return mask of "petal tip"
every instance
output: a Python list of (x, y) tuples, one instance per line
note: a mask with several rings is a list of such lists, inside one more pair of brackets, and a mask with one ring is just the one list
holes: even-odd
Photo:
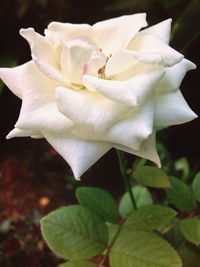
[(27, 35), (27, 34), (35, 32), (33, 31), (35, 30), (31, 27), (27, 28), (22, 28), (19, 30), (19, 34), (24, 37)]
[(8, 140), (12, 138), (11, 134), (10, 133), (6, 135), (8, 136), (4, 137)]

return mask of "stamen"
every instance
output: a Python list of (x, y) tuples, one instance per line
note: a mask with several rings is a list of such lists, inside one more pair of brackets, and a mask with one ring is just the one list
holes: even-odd
[[(98, 70), (98, 77), (103, 79), (107, 78), (105, 76), (105, 71), (106, 65), (108, 61), (112, 56), (112, 54), (110, 54), (110, 55), (106, 57), (106, 63), (103, 67)], [(102, 52), (102, 49), (99, 50)]]

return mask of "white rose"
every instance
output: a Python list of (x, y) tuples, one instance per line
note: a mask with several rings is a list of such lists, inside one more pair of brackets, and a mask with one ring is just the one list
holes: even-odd
[(54, 22), (50, 23), (43, 36), (35, 32), (33, 28), (21, 29), (20, 33), (30, 44), (32, 60), (25, 64), (15, 68), (0, 68), (0, 77), (12, 91), (16, 95), (22, 99), (22, 105), (19, 117), (14, 129), (8, 134), (7, 138), (26, 136), (37, 138), (44, 137), (63, 157), (70, 165), (77, 179), (93, 164), (109, 150), (113, 147), (148, 159), (160, 165), (159, 159), (155, 146), (155, 127), (179, 124), (187, 122), (197, 117), (195, 113), (188, 106), (179, 89), (182, 80), (188, 70), (194, 69), (195, 65), (168, 45), (170, 32), (171, 18), (140, 32), (141, 28), (147, 26), (145, 14), (136, 14), (112, 19), (96, 23), (92, 26), (85, 24), (76, 24)]

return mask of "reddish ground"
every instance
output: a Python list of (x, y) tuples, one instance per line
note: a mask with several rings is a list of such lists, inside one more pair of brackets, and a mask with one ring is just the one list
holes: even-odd
[[(28, 156), (23, 154), (19, 156), (17, 153), (7, 154), (0, 164), (0, 206), (2, 210), (1, 217), (4, 219), (10, 217), (15, 217), (22, 215), (27, 215), (34, 210), (38, 210), (41, 214), (45, 214), (54, 209), (63, 205), (67, 204), (67, 200), (69, 197), (69, 190), (67, 193), (67, 184), (65, 178), (66, 167), (60, 158), (53, 149), (49, 148), (49, 146), (45, 144), (44, 145), (40, 143), (40, 145), (33, 146), (31, 151), (29, 151)], [(30, 152), (34, 149), (34, 153)]]

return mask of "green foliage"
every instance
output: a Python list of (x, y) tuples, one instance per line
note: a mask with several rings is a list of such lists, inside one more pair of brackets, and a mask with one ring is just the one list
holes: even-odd
[[(124, 193), (119, 202), (118, 212), (115, 201), (109, 193), (102, 189), (94, 187), (79, 187), (76, 191), (76, 196), (80, 204), (72, 206), (65, 207), (51, 213), (42, 219), (41, 223), (43, 236), (49, 246), (55, 253), (69, 261), (58, 266), (59, 267), (91, 267), (95, 266), (124, 267), (197, 267), (196, 262), (200, 257), (191, 244), (200, 245), (200, 219), (196, 217), (182, 220), (179, 219), (179, 213), (182, 217), (182, 212), (191, 212), (197, 209), (196, 199), (199, 200), (200, 185), (200, 177), (199, 172), (190, 184), (190, 167), (186, 158), (182, 158), (174, 163), (174, 172), (181, 174), (181, 179), (173, 177), (168, 177), (164, 171), (155, 167), (145, 165), (147, 161), (139, 160), (133, 165), (134, 171), (131, 175), (137, 183), (146, 184), (144, 185), (154, 187), (162, 192), (163, 197), (167, 196), (168, 201), (164, 200), (165, 205), (170, 203), (177, 208), (180, 212), (178, 213), (171, 208), (163, 205), (153, 204), (153, 198), (151, 192), (147, 187), (133, 184), (132, 191), (138, 209), (134, 209), (131, 199), (127, 191)], [(104, 261), (109, 257), (109, 265)], [(98, 255), (98, 259), (96, 258), (95, 263), (93, 257)], [(191, 245), (192, 247), (187, 247), (187, 244)], [(184, 242), (185, 239), (190, 242)], [(125, 167), (122, 171), (126, 171)], [(118, 214), (123, 218), (119, 218)], [(166, 192), (166, 196), (163, 193)]]
[(86, 208), (79, 205), (71, 205), (73, 206), (64, 207), (52, 212), (46, 216), (41, 220), (41, 228), (43, 236), (45, 240), (49, 246), (55, 253), (64, 258), (73, 260), (86, 259), (97, 255), (104, 251), (106, 247), (108, 240), (108, 234), (106, 226), (104, 221), (99, 217), (94, 214)]
[(184, 238), (182, 233), (180, 229), (180, 222), (178, 218), (176, 217), (169, 226), (170, 227), (164, 228), (162, 230), (163, 234), (165, 239), (177, 249), (179, 249), (183, 242), (184, 242)]
[[(45, 216), (41, 221), (42, 234), (48, 245), (56, 254), (66, 259), (70, 259), (70, 261), (62, 264), (58, 267), (88, 267), (99, 266), (91, 262), (84, 261), (102, 253), (108, 254), (110, 259), (110, 266), (115, 267), (132, 266), (133, 262), (135, 267), (139, 266), (142, 267), (147, 265), (152, 267), (161, 266), (172, 266), (177, 267), (181, 266), (178, 255), (167, 242), (152, 231), (160, 228), (167, 224), (175, 217), (176, 213), (173, 209), (167, 207), (156, 205), (149, 205), (132, 211), (122, 225), (110, 223), (110, 222), (105, 223), (107, 216), (100, 216), (99, 212), (93, 212), (94, 206), (87, 205), (87, 209), (82, 204), (89, 203), (87, 197), (90, 191), (93, 199), (95, 191), (98, 200), (102, 200), (102, 196), (108, 196), (106, 191), (95, 188), (89, 188), (88, 192), (84, 186), (77, 190), (77, 196), (82, 205), (74, 205), (61, 208)], [(136, 186), (132, 192), (140, 192), (139, 194), (141, 197), (141, 190), (150, 194), (148, 190), (140, 186)], [(96, 202), (97, 206), (103, 202)], [(167, 257), (167, 260), (163, 261), (163, 257)]]
[[(137, 208), (139, 208), (148, 205), (153, 204), (152, 196), (151, 195), (148, 189), (142, 186), (135, 186), (132, 190), (136, 202)], [(119, 212), (122, 217), (122, 218), (126, 218), (131, 211), (133, 210), (133, 206), (128, 192), (125, 192), (120, 201), (119, 206)]]
[(110, 262), (112, 267), (148, 267), (181, 267), (181, 261), (178, 255), (174, 249), (163, 239), (155, 233), (147, 231), (141, 230), (133, 230), (131, 231), (122, 231), (119, 235), (116, 241), (111, 250), (110, 257)]
[(138, 183), (143, 185), (145, 186), (157, 188), (169, 188), (170, 186), (170, 181), (168, 177), (165, 172), (161, 169), (156, 167), (148, 166), (141, 166), (143, 167), (136, 168), (136, 169), (132, 174), (134, 178)]
[(191, 242), (196, 245), (200, 245), (200, 219), (195, 217), (193, 218), (189, 218), (182, 221), (180, 225), (181, 230), (185, 238), (190, 242)]
[(193, 181), (192, 183), (192, 187), (196, 200), (200, 202), (200, 172), (198, 172), (195, 176)]
[(117, 208), (114, 200), (110, 194), (106, 191), (102, 189), (98, 188), (86, 187), (79, 187), (76, 192), (77, 199), (78, 199), (81, 205), (86, 207), (101, 217), (106, 221), (114, 223), (118, 222), (117, 221), (118, 214), (117, 212)]
[(115, 237), (120, 229), (120, 225), (117, 224), (107, 223), (109, 238), (108, 243), (109, 247), (112, 243)]
[(189, 186), (185, 183), (179, 179), (175, 178), (176, 177), (171, 177), (170, 180), (171, 180), (172, 188), (166, 190), (167, 196), (170, 203), (172, 204), (181, 211), (188, 212), (194, 211), (197, 207), (196, 201), (192, 190), (190, 186)]
[[(69, 261), (71, 262), (64, 263), (58, 266), (59, 267), (97, 267), (98, 265), (91, 262), (85, 261)], [(102, 267), (104, 266), (102, 265), (101, 265)]]
[(181, 172), (182, 174), (182, 180), (186, 181), (189, 176), (190, 172), (190, 167), (188, 161), (185, 157), (178, 159), (175, 163), (175, 170)]
[[(194, 42), (200, 37), (200, 31), (199, 27), (195, 27), (195, 25), (199, 25), (200, 23), (200, 17), (199, 15), (200, 11), (200, 7), (199, 0), (193, 0), (189, 2), (189, 3), (176, 20), (173, 27), (172, 36), (172, 42), (173, 46), (177, 47), (183, 51), (181, 52), (185, 52), (191, 45)], [(187, 22), (190, 21), (190, 23)]]
[(127, 219), (124, 224), (124, 227), (126, 227), (126, 229), (137, 230), (135, 229), (150, 230), (155, 230), (167, 224), (176, 216), (176, 212), (173, 209), (159, 205), (150, 205), (139, 209), (132, 212)]

